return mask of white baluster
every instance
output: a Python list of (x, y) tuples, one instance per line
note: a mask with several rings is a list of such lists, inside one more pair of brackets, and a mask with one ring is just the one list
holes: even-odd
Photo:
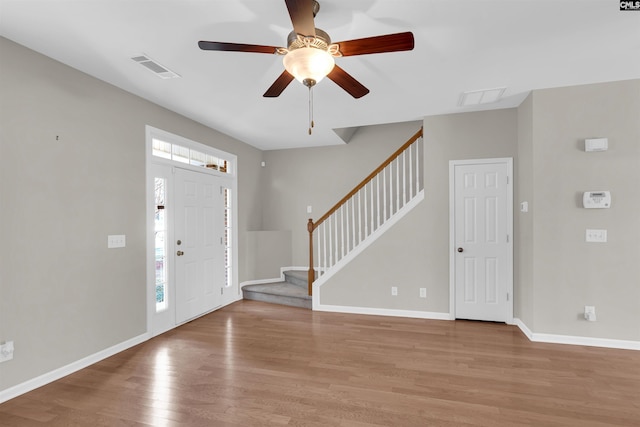
[(368, 209), (368, 202), (367, 197), (366, 184), (362, 189), (364, 196), (364, 216), (365, 220), (364, 224), (365, 228), (365, 239), (369, 236), (369, 232)]
[(341, 206), (340, 207), (340, 240), (342, 247), (342, 256), (344, 259), (345, 251), (344, 230), (344, 205), (343, 205)]
[(414, 198), (413, 183), (413, 147), (414, 143), (408, 147), (409, 153), (409, 179), (410, 183), (409, 194), (410, 198)]
[(323, 264), (322, 262), (323, 269), (322, 273), (323, 275), (327, 268), (327, 247), (326, 226), (326, 222), (322, 222), (322, 233), (323, 253)]
[(402, 184), (403, 194), (403, 207), (407, 202), (407, 179), (406, 174), (407, 170), (406, 157), (406, 149), (402, 154), (402, 170), (403, 180)]
[(381, 225), (380, 210), (380, 205), (382, 198), (382, 196), (380, 190), (380, 173), (379, 173), (376, 178), (378, 192), (376, 205), (377, 207), (377, 214), (376, 212), (377, 217), (377, 221), (378, 229)]
[(333, 216), (334, 220), (334, 225), (335, 239), (334, 246), (335, 256), (334, 265), (338, 263), (341, 258), (340, 255), (339, 247), (340, 243), (339, 237), (338, 220), (338, 216), (337, 212), (334, 212)]
[(422, 144), (422, 138), (419, 138), (417, 142), (416, 143), (416, 192), (420, 191), (422, 187), (421, 174), (421, 168), (420, 168), (422, 157), (420, 150), (420, 148)]
[(386, 222), (387, 218), (387, 173), (389, 169), (390, 165), (387, 165), (383, 170), (383, 188), (384, 186), (383, 193), (383, 222)]
[(397, 157), (395, 161), (396, 161), (396, 207), (395, 212), (397, 213), (400, 207), (400, 164), (399, 157)]
[(362, 240), (362, 214), (361, 197), (361, 193), (359, 192), (357, 193), (358, 201), (358, 242), (359, 244)]
[(370, 193), (371, 201), (370, 199), (371, 217), (370, 221), (371, 227), (371, 233), (375, 232), (376, 226), (375, 218), (374, 201), (374, 184), (372, 179), (369, 184), (370, 186)]

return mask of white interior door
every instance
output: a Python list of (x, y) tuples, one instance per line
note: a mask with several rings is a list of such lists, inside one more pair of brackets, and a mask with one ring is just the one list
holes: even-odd
[(507, 322), (511, 322), (513, 314), (512, 296), (512, 255), (511, 222), (512, 212), (511, 159), (498, 159), (494, 161), (462, 162), (452, 162), (452, 226), (453, 297), (455, 318)]
[(176, 203), (174, 236), (175, 260), (176, 323), (182, 323), (214, 309), (221, 305), (221, 295), (224, 284), (224, 267), (221, 246), (221, 239), (223, 231), (222, 206), (219, 178), (205, 173), (200, 173), (176, 168), (175, 179), (175, 199)]

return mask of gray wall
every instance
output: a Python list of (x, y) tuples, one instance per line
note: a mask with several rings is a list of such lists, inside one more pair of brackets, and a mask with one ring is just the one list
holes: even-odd
[(251, 231), (246, 233), (245, 244), (245, 256), (241, 257), (240, 261), (244, 266), (247, 276), (251, 280), (275, 279), (280, 277), (281, 268), (292, 266), (291, 241), (291, 230), (284, 230), (282, 231)]
[[(531, 178), (520, 181), (524, 186), (521, 197), (532, 197), (526, 228), (531, 227), (532, 239), (525, 239), (528, 250), (532, 251), (531, 257), (525, 260), (526, 272), (531, 272), (530, 282), (522, 282), (525, 297), (532, 298), (533, 315), (531, 328), (533, 332), (628, 340), (640, 340), (640, 144), (640, 80), (534, 91), (524, 109), (532, 102), (532, 136), (522, 141), (521, 148), (532, 168)], [(583, 209), (581, 201), (582, 193), (588, 190), (611, 190), (613, 199), (611, 209)], [(584, 138), (609, 137), (609, 151), (589, 153), (584, 151)], [(585, 243), (586, 228), (608, 229), (608, 243)], [(598, 319), (596, 323), (585, 321), (582, 315), (585, 305), (595, 305)]]
[[(146, 332), (145, 275), (145, 128), (148, 124), (238, 155), (239, 183), (240, 281), (271, 273), (282, 258), (266, 258), (259, 252), (271, 250), (260, 230), (275, 231), (279, 247), (285, 247), (291, 232), (291, 253), (280, 254), (294, 265), (304, 266), (307, 258), (306, 220), (317, 218), (424, 124), (425, 134), (425, 201), (324, 286), (322, 304), (439, 312), (449, 312), (448, 160), (514, 156), (516, 169), (515, 244), (515, 312), (533, 332), (640, 341), (640, 244), (640, 185), (640, 80), (536, 91), (517, 109), (428, 117), (421, 121), (361, 128), (348, 145), (264, 152), (256, 149), (33, 52), (0, 37), (0, 236), (0, 341), (15, 340), (15, 360), (0, 365), (0, 391)], [(580, 207), (581, 191), (611, 189), (614, 207), (607, 210), (585, 210)], [(584, 153), (581, 143), (585, 137), (609, 136), (610, 150), (604, 153)], [(585, 244), (585, 228), (607, 228), (609, 244)], [(106, 250), (107, 234), (127, 234), (127, 249)], [(598, 322), (589, 324), (580, 317), (585, 304), (597, 306)], [(531, 204), (529, 213), (519, 213), (516, 206), (525, 199)], [(427, 287), (427, 299), (418, 299), (418, 287)], [(257, 237), (262, 249), (246, 248)], [(390, 297), (391, 285), (399, 286), (399, 296)], [(315, 209), (310, 216), (305, 210), (309, 204)], [(250, 265), (241, 260), (258, 259)]]
[[(448, 223), (448, 159), (500, 157), (514, 157), (517, 150), (516, 109), (462, 115), (450, 115), (431, 117), (424, 120), (425, 189), (426, 199), (405, 218), (323, 286), (321, 304), (441, 312), (449, 312)], [(314, 213), (310, 216), (316, 219), (321, 215), (417, 131), (422, 122), (405, 123), (373, 126), (360, 129), (347, 146), (272, 151), (264, 153), (267, 166), (265, 213), (264, 225), (273, 229), (292, 229), (293, 265), (306, 266), (308, 254), (308, 243), (305, 225), (310, 215), (306, 214), (306, 205), (313, 205)], [(420, 287), (427, 287), (427, 299), (418, 298)], [(398, 297), (391, 297), (390, 286), (398, 286)]]
[[(375, 126), (362, 128), (356, 132), (349, 144), (336, 146), (265, 151), (264, 156), (266, 163), (263, 185), (264, 202), (263, 207), (264, 216), (263, 223), (265, 230), (290, 230), (292, 234), (292, 261), (294, 266), (308, 266), (308, 234), (306, 225), (309, 218), (317, 219), (322, 215), (420, 129), (422, 122), (408, 122), (395, 124)], [(306, 210), (311, 205), (314, 211), (309, 215)]]
[[(261, 151), (189, 120), (0, 37), (0, 207), (0, 234), (4, 243), (0, 246), (0, 341), (13, 340), (15, 344), (14, 360), (0, 364), (0, 391), (105, 349), (146, 332), (145, 251), (145, 124), (157, 127), (237, 155), (239, 163), (239, 230), (241, 243), (247, 230), (260, 229), (262, 216), (259, 192)], [(127, 248), (108, 251), (106, 243), (107, 234), (127, 234)], [(246, 280), (246, 271), (241, 271), (240, 280)], [(246, 248), (239, 247), (241, 258)]]
[[(485, 112), (435, 116), (424, 118), (424, 181), (425, 200), (362, 254), (323, 286), (321, 297), (322, 304), (449, 313), (449, 160), (504, 157), (515, 157), (517, 148), (516, 109), (508, 109)], [(427, 287), (427, 299), (419, 298), (419, 287)], [(391, 296), (391, 286), (398, 286), (398, 296)]]
[[(322, 304), (444, 312), (448, 312), (449, 267), (448, 262), (448, 160), (493, 157), (514, 157), (516, 181), (514, 207), (514, 315), (535, 333), (639, 341), (640, 337), (640, 243), (640, 185), (640, 80), (627, 81), (534, 91), (517, 109), (429, 117), (425, 118), (425, 201), (357, 259), (323, 286)], [(581, 206), (581, 193), (588, 190), (611, 190), (613, 199), (612, 209), (588, 211)], [(602, 153), (586, 153), (583, 148), (584, 138), (608, 136), (611, 149)], [(608, 229), (609, 242), (605, 244), (585, 243), (586, 228)], [(585, 322), (583, 315), (584, 305), (595, 305), (598, 322)], [(418, 288), (427, 286), (427, 301), (418, 299)], [(529, 213), (518, 212), (521, 201), (529, 201)], [(399, 296), (391, 297), (389, 287), (399, 286)]]
[[(514, 164), (514, 173), (516, 177), (514, 191), (514, 315), (524, 322), (533, 331), (535, 327), (533, 314), (534, 298), (533, 286), (535, 274), (533, 267), (533, 209), (536, 205), (533, 188), (533, 95), (529, 95), (518, 108), (518, 156)], [(524, 201), (528, 202), (530, 211), (526, 213), (520, 212), (519, 204)]]

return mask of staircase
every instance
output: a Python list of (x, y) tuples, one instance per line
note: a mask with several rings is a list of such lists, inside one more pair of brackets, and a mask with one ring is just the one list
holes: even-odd
[(260, 301), (309, 309), (312, 309), (312, 298), (308, 293), (308, 286), (307, 271), (297, 271), (293, 270), (284, 272), (285, 281), (263, 284), (245, 285), (242, 289), (244, 299)]
[[(265, 284), (246, 285), (242, 288), (244, 299), (260, 301), (313, 309), (313, 285), (318, 290), (329, 278), (346, 265), (424, 199), (423, 150), (422, 146), (423, 132), (422, 128), (406, 142), (344, 197), (315, 222), (310, 218), (307, 225), (309, 236), (309, 268), (304, 271), (296, 270), (284, 272), (285, 281)], [(318, 292), (315, 304), (321, 304)]]

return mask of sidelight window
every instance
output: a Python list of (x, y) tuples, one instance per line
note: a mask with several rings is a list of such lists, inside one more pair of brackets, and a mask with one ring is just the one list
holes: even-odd
[(155, 235), (154, 239), (155, 269), (155, 290), (156, 312), (162, 311), (168, 308), (167, 299), (168, 294), (167, 247), (167, 221), (165, 205), (166, 199), (166, 188), (167, 180), (155, 177), (155, 202), (154, 231)]

